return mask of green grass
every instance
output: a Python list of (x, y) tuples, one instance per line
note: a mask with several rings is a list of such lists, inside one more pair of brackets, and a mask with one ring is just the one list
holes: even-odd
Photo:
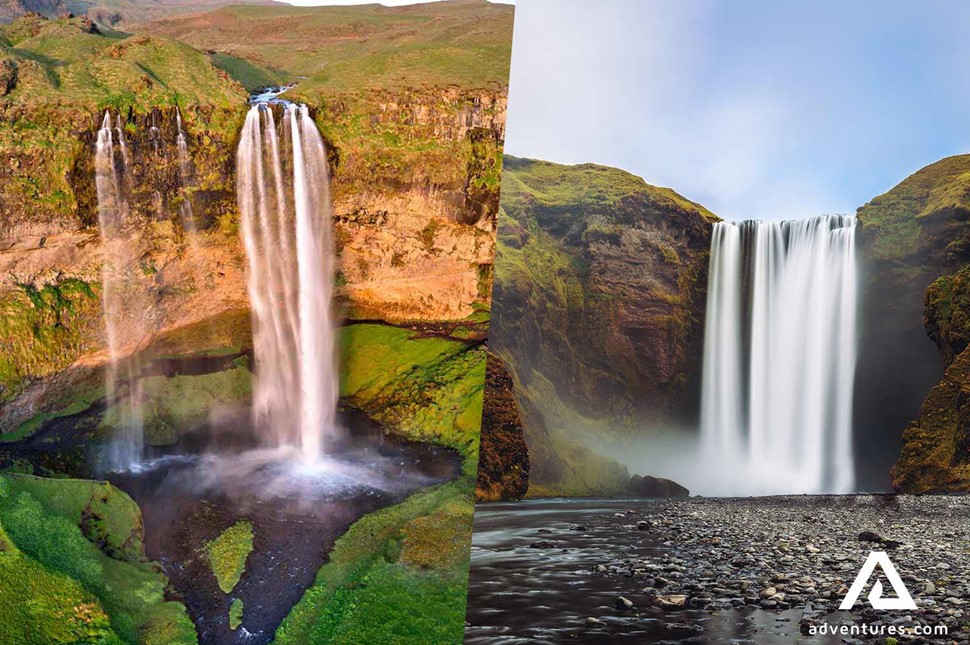
[(225, 53), (213, 53), (209, 56), (213, 65), (228, 74), (248, 90), (253, 91), (276, 85), (285, 84), (288, 75), (275, 70), (265, 68), (240, 58)]
[(246, 561), (253, 549), (253, 528), (251, 523), (247, 521), (239, 521), (227, 529), (215, 539), (207, 543), (205, 547), (211, 568), (221, 590), (228, 594), (233, 590), (245, 571)]
[(89, 33), (79, 19), (64, 18), (50, 21), (28, 16), (0, 30), (14, 44), (6, 52), (6, 57), (16, 62), (19, 69), (17, 86), (5, 100), (28, 104), (62, 103), (103, 108), (132, 106), (143, 111), (152, 105), (197, 104), (235, 107), (245, 99), (244, 89), (211, 64), (205, 55), (183, 43), (167, 38), (139, 36), (125, 37)]
[[(38, 595), (22, 597), (21, 604), (41, 625), (36, 632), (48, 633), (61, 623), (58, 628), (82, 628), (95, 630), (90, 640), (79, 639), (74, 642), (135, 643), (196, 643), (194, 627), (181, 604), (165, 601), (164, 592), (167, 581), (154, 564), (145, 561), (141, 545), (141, 518), (136, 505), (125, 495), (105, 483), (66, 479), (46, 479), (24, 475), (0, 475), (0, 523), (6, 531), (7, 540), (25, 557), (37, 564), (23, 567), (24, 575), (32, 572), (36, 576), (23, 581), (29, 592)], [(79, 589), (84, 591), (73, 617), (52, 607), (68, 594), (76, 596)], [(18, 630), (19, 615), (0, 616), (1, 629)], [(66, 579), (58, 592), (50, 592), (51, 575)]]
[(484, 87), (507, 84), (512, 34), (512, 7), (480, 3), (390, 8), (376, 6), (348, 7), (229, 7), (203, 15), (175, 17), (139, 26), (138, 31), (179, 39), (201, 50), (210, 50), (246, 61), (261, 69), (278, 69), (292, 80), (300, 80), (299, 94), (315, 103), (318, 96), (371, 88), (385, 90), (406, 87), (453, 85), (465, 87)]

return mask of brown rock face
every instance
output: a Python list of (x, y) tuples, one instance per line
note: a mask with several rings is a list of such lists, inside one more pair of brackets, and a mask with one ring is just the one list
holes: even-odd
[(524, 384), (530, 383), (532, 371), (550, 379), (561, 399), (583, 415), (634, 419), (648, 424), (689, 420), (696, 407), (700, 376), (708, 254), (713, 214), (669, 190), (652, 187), (626, 172), (590, 165), (568, 167), (512, 158), (507, 163), (502, 205), (507, 215), (500, 225), (492, 337), (499, 352), (511, 358)]
[(529, 481), (529, 456), (518, 408), (513, 392), (513, 380), (504, 363), (495, 354), (489, 354), (487, 358), (483, 416), (482, 422), (479, 467), (476, 488), (476, 499), (487, 501), (520, 500), (527, 492)]

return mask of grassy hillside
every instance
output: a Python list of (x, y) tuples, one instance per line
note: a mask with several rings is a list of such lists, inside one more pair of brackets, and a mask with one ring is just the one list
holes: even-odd
[(259, 4), (273, 4), (273, 0), (152, 0), (148, 1), (142, 0), (0, 0), (0, 22), (12, 21), (28, 13), (37, 13), (49, 18), (63, 17), (70, 13), (80, 16), (85, 16), (105, 26), (122, 27), (133, 23), (159, 19), (172, 15), (201, 12), (228, 5)]
[(212, 65), (205, 55), (184, 44), (168, 38), (141, 36), (126, 37), (115, 32), (104, 34), (90, 22), (77, 18), (49, 20), (35, 16), (29, 16), (0, 28), (0, 59), (15, 69), (15, 80), (3, 100), (26, 104), (68, 103), (77, 107), (125, 107), (136, 104), (144, 109), (152, 105), (170, 105), (176, 102), (236, 107), (245, 98), (245, 92), (229, 76)]
[(230, 7), (203, 14), (175, 17), (137, 26), (137, 31), (181, 40), (200, 50), (216, 52), (218, 65), (254, 86), (266, 78), (301, 82), (297, 92), (303, 96), (371, 88), (389, 90), (397, 88), (455, 84), (467, 88), (507, 85), (510, 51), (513, 9), (509, 6), (489, 4), (483, 0), (465, 0), (457, 2), (435, 3), (394, 8), (373, 5), (350, 7)]

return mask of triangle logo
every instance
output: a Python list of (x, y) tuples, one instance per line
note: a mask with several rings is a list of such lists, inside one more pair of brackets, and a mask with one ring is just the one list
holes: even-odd
[(916, 610), (916, 604), (900, 577), (887, 553), (883, 551), (872, 551), (869, 555), (860, 571), (838, 609), (844, 610), (852, 608), (877, 566), (881, 568), (886, 578), (893, 588), (896, 598), (882, 597), (883, 587), (881, 581), (876, 581), (867, 597), (871, 606), (878, 610)]

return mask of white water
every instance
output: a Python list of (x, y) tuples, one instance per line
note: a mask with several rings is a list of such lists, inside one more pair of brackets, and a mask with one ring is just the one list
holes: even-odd
[(189, 152), (187, 138), (183, 126), (180, 110), (176, 107), (177, 140), (176, 138), (179, 169), (180, 190), (182, 199), (179, 206), (180, 219), (184, 230), (190, 235), (195, 232), (195, 227), (190, 196), (187, 190), (191, 176), (191, 158)]
[(123, 359), (126, 340), (137, 336), (137, 323), (146, 313), (137, 309), (137, 298), (132, 298), (130, 284), (138, 278), (131, 273), (136, 265), (127, 229), (129, 210), (125, 194), (125, 180), (129, 162), (123, 127), (119, 115), (116, 126), (112, 127), (111, 114), (106, 112), (97, 139), (95, 166), (99, 222), (104, 257), (102, 268), (102, 305), (109, 362), (105, 372), (106, 397), (109, 409), (113, 411), (112, 422), (121, 433), (114, 442), (105, 467), (110, 470), (125, 470), (140, 462), (143, 446), (143, 419), (141, 405), (140, 368), (134, 355)]
[(271, 445), (297, 447), (304, 461), (312, 462), (322, 458), (324, 437), (335, 432), (338, 383), (334, 324), (331, 303), (335, 264), (331, 238), (331, 217), (327, 160), (323, 140), (305, 106), (285, 105), (281, 124), (276, 124), (273, 109), (265, 103), (256, 103), (251, 109), (244, 125), (237, 155), (237, 191), (242, 220), (242, 234), (249, 263), (248, 287), (253, 315), (255, 357), (254, 416), (258, 428)]
[(806, 220), (786, 222), (722, 222), (715, 225), (711, 249), (702, 392), (701, 462), (710, 476), (696, 488), (706, 495), (850, 492), (854, 484), (851, 416), (856, 350), (857, 271), (854, 246), (855, 218), (850, 216), (822, 216)]

